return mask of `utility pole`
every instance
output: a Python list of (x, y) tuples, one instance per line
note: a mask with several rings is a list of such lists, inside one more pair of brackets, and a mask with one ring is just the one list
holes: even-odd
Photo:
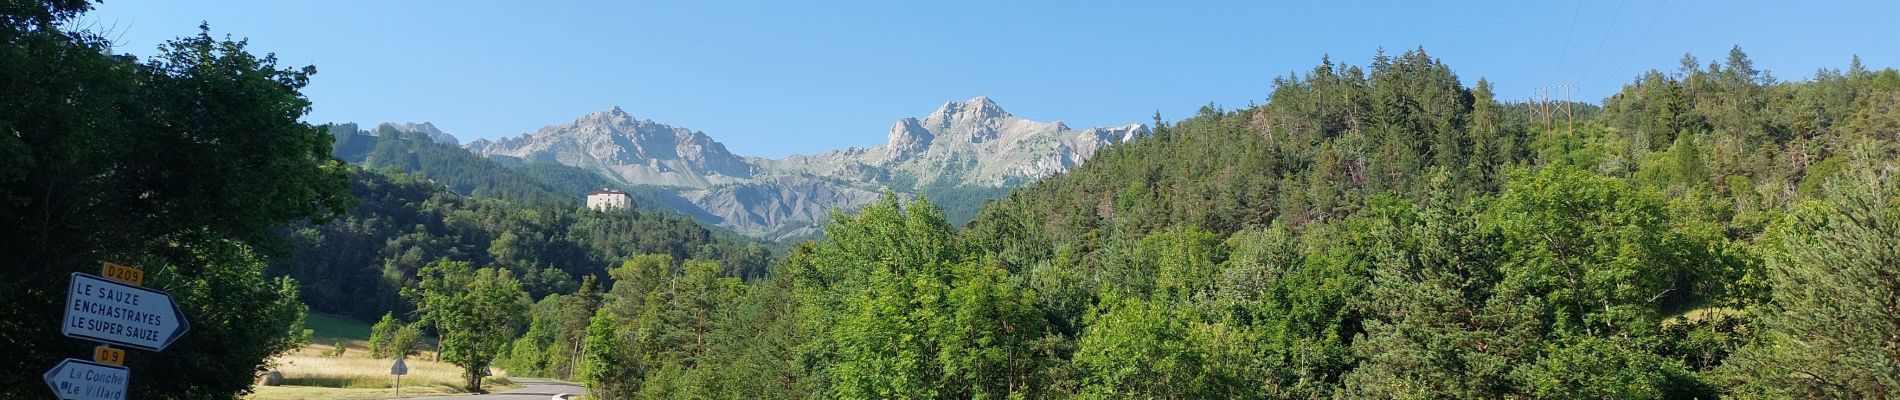
[(1540, 87), (1540, 99), (1539, 103), (1542, 110), (1540, 114), (1544, 117), (1546, 132), (1546, 136), (1549, 136), (1552, 132), (1552, 125), (1551, 123), (1552, 115), (1550, 111), (1549, 92), (1550, 86)]
[(1524, 103), (1529, 110), (1533, 115), (1532, 122), (1537, 120), (1542, 117), (1536, 104), (1537, 104), (1537, 92), (1535, 88), (1527, 98), (1526, 102)]
[(1565, 90), (1565, 100), (1563, 105), (1567, 120), (1567, 136), (1574, 136), (1574, 103), (1571, 98), (1573, 91), (1577, 86), (1576, 82), (1562, 85)]
[[(1564, 113), (1564, 122), (1566, 122), (1566, 136), (1574, 136), (1575, 111), (1573, 98), (1574, 92), (1578, 85), (1574, 83), (1565, 83), (1545, 86), (1534, 89), (1531, 96), (1527, 101), (1532, 112), (1543, 121), (1547, 136), (1555, 134), (1556, 113)], [(1554, 89), (1562, 91), (1563, 99), (1561, 104), (1553, 104), (1550, 94)]]

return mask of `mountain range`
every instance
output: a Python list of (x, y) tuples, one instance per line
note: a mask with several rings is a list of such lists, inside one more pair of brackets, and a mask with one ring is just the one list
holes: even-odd
[[(1140, 124), (1074, 129), (1061, 122), (1040, 122), (1012, 115), (986, 96), (947, 102), (924, 118), (901, 117), (888, 128), (886, 144), (773, 159), (736, 155), (704, 132), (638, 118), (617, 107), (584, 115), (572, 121), (499, 140), (477, 139), (463, 146), (473, 154), (512, 163), (568, 165), (596, 173), (611, 182), (630, 187), (643, 187), (663, 206), (747, 236), (776, 240), (787, 240), (816, 235), (832, 210), (852, 210), (874, 201), (888, 191), (902, 197), (927, 196), (945, 208), (953, 222), (969, 219), (983, 200), (999, 197), (1010, 188), (1072, 168), (1106, 146), (1145, 135), (1149, 128)], [(446, 145), (456, 140), (427, 123), (383, 124), (378, 129), (417, 133)]]

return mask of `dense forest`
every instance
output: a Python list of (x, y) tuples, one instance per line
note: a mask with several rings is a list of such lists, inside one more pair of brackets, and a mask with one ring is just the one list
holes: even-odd
[(764, 278), (745, 284), (704, 261), (673, 268), (668, 255), (636, 257), (610, 271), (602, 286), (544, 299), (503, 365), (518, 373), (581, 378), (601, 398), (1541, 398), (1886, 397), (1900, 385), (1900, 352), (1895, 352), (1900, 190), (1894, 183), (1900, 72), (1867, 70), (1855, 59), (1846, 71), (1824, 70), (1805, 82), (1775, 82), (1737, 47), (1720, 63), (1685, 57), (1679, 71), (1645, 73), (1599, 107), (1546, 119), (1544, 104), (1500, 103), (1484, 79), (1471, 86), (1423, 49), (1376, 57), (1368, 68), (1323, 62), (1308, 73), (1280, 78), (1266, 104), (1233, 111), (1213, 108), (1174, 124), (1158, 122), (1153, 136), (1107, 149), (1073, 171), (1041, 181), (985, 206), (973, 222), (958, 230), (928, 201), (887, 200), (827, 225), (827, 238), (797, 246)]

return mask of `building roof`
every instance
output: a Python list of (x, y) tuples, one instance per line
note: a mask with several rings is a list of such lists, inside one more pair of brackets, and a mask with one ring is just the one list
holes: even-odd
[(589, 193), (589, 196), (595, 195), (610, 194), (615, 194), (624, 195), (628, 194), (627, 192), (615, 189), (607, 188), (602, 188)]

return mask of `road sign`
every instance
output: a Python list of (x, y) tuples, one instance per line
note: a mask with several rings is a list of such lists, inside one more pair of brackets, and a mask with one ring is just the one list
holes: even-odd
[(405, 363), (403, 355), (399, 355), (391, 367), (391, 373), (394, 377), (395, 381), (394, 387), (395, 393), (395, 397), (401, 397), (400, 391), (401, 385), (401, 377), (407, 374), (408, 368)]
[(62, 331), (66, 336), (100, 341), (148, 350), (161, 351), (179, 338), (189, 329), (189, 325), (176, 305), (167, 294), (75, 271), (72, 275)]
[(121, 349), (116, 349), (105, 346), (95, 346), (94, 362), (118, 366), (122, 366), (124, 362), (125, 351)]
[(130, 374), (127, 368), (67, 358), (43, 376), (45, 381), (61, 400), (124, 400), (127, 396), (127, 386)]

